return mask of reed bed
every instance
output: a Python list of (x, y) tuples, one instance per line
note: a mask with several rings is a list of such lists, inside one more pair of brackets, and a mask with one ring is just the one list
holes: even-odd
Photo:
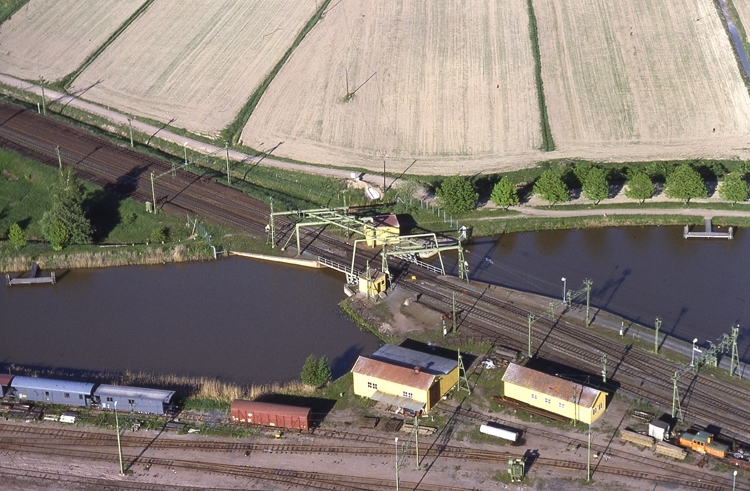
[(176, 244), (156, 246), (129, 246), (106, 248), (96, 251), (75, 251), (56, 253), (47, 253), (39, 255), (7, 255), (0, 256), (0, 272), (20, 272), (29, 270), (33, 261), (37, 262), (42, 269), (74, 269), (132, 265), (150, 265), (212, 259), (212, 254), (204, 244)]

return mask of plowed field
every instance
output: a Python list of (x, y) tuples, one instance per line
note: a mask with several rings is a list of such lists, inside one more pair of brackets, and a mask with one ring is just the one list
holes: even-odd
[(542, 70), (550, 123), (556, 147), (562, 154), (609, 160), (747, 155), (748, 138), (750, 134), (750, 98), (741, 78), (737, 63), (717, 9), (712, 0), (634, 0), (630, 1), (586, 0), (570, 3), (553, 0), (534, 0), (538, 26)]
[(314, 1), (276, 0), (255, 1), (233, 0), (220, 2), (209, 0), (158, 0), (110, 46), (83, 73), (74, 83), (73, 90), (91, 86), (84, 98), (133, 114), (167, 122), (200, 134), (215, 134), (229, 124), (264, 78), (283, 55), (315, 9)]
[(356, 0), (332, 3), (328, 13), (300, 45), (268, 89), (242, 134), (244, 144), (260, 149), (272, 147), (283, 141), (273, 154), (312, 162), (381, 168), (386, 158), (389, 171), (402, 171), (417, 159), (410, 172), (433, 173), (477, 172), (493, 166), (496, 159), (540, 154), (541, 136), (526, 0), (425, 2), (421, 0), (400, 0), (386, 1)]
[(2, 72), (27, 80), (36, 80), (42, 77), (48, 81), (55, 81), (74, 71), (94, 52), (143, 4), (144, 0), (100, 0), (92, 1), (70, 0), (32, 0), (0, 26), (0, 65)]

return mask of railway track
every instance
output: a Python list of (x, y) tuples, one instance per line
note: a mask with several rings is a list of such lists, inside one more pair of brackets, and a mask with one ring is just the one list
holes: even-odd
[[(335, 455), (354, 457), (369, 457), (390, 458), (393, 450), (392, 438), (330, 430), (317, 430), (312, 434), (317, 438), (368, 444), (364, 446), (356, 445), (277, 443), (250, 443), (203, 440), (195, 441), (172, 439), (167, 440), (125, 435), (120, 439), (127, 456), (140, 464), (149, 465), (163, 462), (157, 459), (133, 457), (145, 448), (149, 450), (173, 450), (202, 452), (232, 452), (241, 453), (248, 457), (259, 453), (266, 455), (272, 454)], [(86, 447), (89, 453), (97, 453), (93, 449), (108, 447), (108, 452), (99, 451), (109, 459), (116, 444), (115, 436), (107, 433), (10, 425), (3, 425), (0, 429), (0, 449), (31, 451), (54, 448), (57, 453)], [(593, 468), (595, 474), (611, 475), (673, 484), (696, 489), (722, 489), (727, 480), (694, 467), (677, 465), (673, 468), (665, 469), (652, 459), (630, 454), (624, 451), (608, 450), (608, 454), (616, 459), (617, 463), (605, 465), (595, 461)], [(439, 459), (450, 459), (495, 465), (510, 458), (523, 456), (517, 452), (506, 452), (465, 448), (440, 443), (438, 438), (423, 440), (420, 456), (422, 462)], [(585, 471), (586, 463), (538, 457), (533, 459), (532, 467), (566, 469), (574, 471)], [(487, 415), (477, 412), (456, 407), (451, 409), (454, 416), (473, 421), (488, 421)], [(576, 442), (585, 446), (585, 442), (552, 432), (545, 432), (545, 438), (571, 444)], [(410, 449), (410, 456), (415, 457), (415, 449)]]
[[(57, 167), (57, 147), (64, 165), (74, 166), (79, 175), (108, 189), (141, 201), (152, 201), (150, 173), (160, 174), (172, 170), (172, 164), (139, 153), (21, 108), (7, 104), (0, 104), (0, 145)], [(619, 362), (616, 378), (624, 391), (664, 407), (671, 407), (671, 379), (675, 366), (657, 357), (642, 353), (559, 319), (552, 321), (540, 319), (534, 327), (534, 343), (539, 355), (549, 359), (564, 362), (593, 373), (598, 372), (601, 354)], [(155, 182), (157, 206), (175, 215), (196, 214), (216, 222), (263, 236), (270, 212), (265, 204), (228, 187), (178, 169), (174, 176), (165, 176)], [(704, 424), (720, 423), (728, 435), (743, 441), (750, 441), (746, 420), (750, 420), (750, 407), (738, 385), (719, 381), (699, 374), (694, 380), (680, 382), (681, 395), (687, 396), (683, 408), (686, 415)], [(467, 335), (525, 351), (526, 319), (528, 312), (512, 304), (495, 299), (467, 285), (458, 303), (467, 313), (460, 328)], [(351, 257), (344, 240), (317, 230), (305, 229), (302, 233), (302, 250), (341, 262), (349, 262)], [(407, 281), (399, 282), (402, 286), (422, 295), (422, 301), (442, 311), (450, 311), (448, 296), (439, 289), (455, 289), (455, 285), (421, 269), (419, 275), (441, 288), (431, 288)], [(292, 221), (279, 220), (278, 243), (283, 243), (294, 230)], [(402, 261), (393, 268), (397, 275), (406, 273), (411, 266)], [(362, 268), (368, 257), (359, 257), (356, 266)]]

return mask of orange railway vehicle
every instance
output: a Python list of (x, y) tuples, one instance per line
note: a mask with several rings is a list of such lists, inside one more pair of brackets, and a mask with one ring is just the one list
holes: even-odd
[(705, 431), (699, 431), (696, 433), (684, 432), (679, 436), (678, 444), (683, 447), (688, 448), (699, 453), (709, 455), (723, 459), (728, 453), (729, 449), (729, 445), (714, 441), (714, 435)]

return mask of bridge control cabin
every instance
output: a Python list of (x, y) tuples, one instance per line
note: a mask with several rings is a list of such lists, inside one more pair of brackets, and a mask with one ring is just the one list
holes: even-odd
[(94, 384), (90, 383), (57, 380), (36, 378), (21, 376), (15, 376), (12, 381), (11, 395), (20, 402), (31, 401), (47, 403), (86, 407), (90, 405)]
[(367, 245), (370, 247), (376, 247), (383, 244), (384, 239), (394, 238), (399, 236), (401, 227), (397, 215), (392, 214), (380, 215), (362, 219), (365, 224), (365, 234), (367, 238)]

